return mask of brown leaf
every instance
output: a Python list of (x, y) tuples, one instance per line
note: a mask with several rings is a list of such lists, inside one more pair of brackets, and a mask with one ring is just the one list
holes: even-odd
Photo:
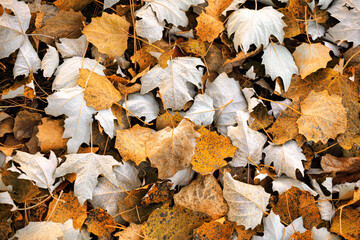
[(99, 52), (107, 54), (111, 57), (117, 56), (120, 57), (124, 52), (127, 48), (128, 31), (130, 24), (126, 21), (125, 17), (121, 17), (115, 14), (109, 14), (104, 11), (102, 16), (97, 18), (93, 18), (90, 24), (86, 26), (83, 30), (83, 34), (85, 34), (88, 41), (92, 43), (98, 48)]
[(284, 30), (285, 34), (284, 38), (289, 38), (294, 37), (302, 33), (304, 31), (301, 31), (299, 24), (296, 20), (296, 18), (292, 13), (292, 12), (285, 8), (278, 9), (278, 11), (282, 13), (284, 16), (282, 19), (286, 25), (283, 30)]
[(195, 137), (199, 134), (194, 130), (193, 125), (190, 121), (183, 119), (178, 126), (174, 129), (167, 127), (157, 132), (151, 136), (148, 140), (145, 145), (146, 150), (146, 154), (150, 161), (152, 166), (158, 168), (158, 175), (159, 179), (171, 177), (178, 171), (190, 166), (190, 163), (194, 154), (195, 147), (196, 143)]
[[(54, 38), (75, 38), (79, 38), (82, 34), (81, 35), (82, 22), (85, 21), (85, 17), (79, 12), (75, 12), (72, 10), (66, 11), (60, 10), (59, 14), (55, 17), (51, 18), (47, 20), (45, 26), (37, 30), (33, 33), (40, 35), (34, 35), (33, 37), (38, 40), (45, 42), (46, 44), (50, 44), (54, 43)], [(46, 37), (41, 35), (47, 35), (53, 38)]]
[(179, 45), (182, 49), (184, 51), (188, 54), (194, 54), (194, 55), (203, 57), (206, 53), (206, 47), (205, 43), (199, 40), (190, 38), (186, 42), (182, 43)]
[[(359, 240), (360, 238), (360, 225), (358, 224), (360, 220), (360, 214), (358, 210), (350, 208), (345, 208), (341, 211), (337, 211), (332, 223), (331, 228), (330, 230), (335, 233), (349, 240)], [(341, 220), (340, 217), (340, 212), (341, 214)]]
[(140, 224), (130, 223), (130, 225), (122, 231), (118, 232), (113, 235), (116, 237), (118, 237), (118, 240), (143, 240), (144, 238), (142, 235), (142, 229)]
[(156, 130), (161, 130), (167, 127), (177, 127), (183, 118), (178, 112), (174, 112), (176, 113), (172, 116), (169, 112), (167, 112), (157, 117), (156, 122)]
[(124, 130), (117, 130), (116, 135), (116, 140), (115, 145), (124, 161), (133, 160), (138, 166), (141, 162), (146, 161), (145, 145), (146, 141), (150, 138), (152, 134), (152, 129), (143, 127), (136, 125), (131, 128)]
[(37, 113), (33, 113), (26, 110), (19, 111), (15, 119), (13, 132), (16, 139), (30, 138), (32, 136), (34, 128), (41, 122), (41, 114)]
[(168, 201), (171, 201), (172, 197), (174, 193), (172, 190), (170, 190), (173, 184), (173, 183), (166, 181), (161, 181), (163, 182), (158, 182), (153, 185), (152, 186), (142, 200), (142, 204), (146, 205), (161, 203)]
[(46, 118), (42, 118), (42, 124), (37, 126), (38, 130), (38, 132), (36, 135), (40, 147), (42, 152), (47, 152), (51, 150), (57, 150), (65, 148), (66, 144), (68, 140), (62, 138), (64, 130), (64, 121), (62, 120), (53, 120), (48, 117), (44, 117)]
[(109, 109), (113, 103), (121, 100), (121, 96), (120, 93), (111, 83), (105, 76), (101, 76), (87, 69), (79, 69), (80, 76), (77, 82), (82, 88), (85, 88), (84, 98), (85, 98), (87, 106), (93, 107), (97, 111), (104, 109)]
[[(9, 115), (9, 118), (6, 118), (0, 121), (0, 137), (2, 137), (7, 133), (12, 133), (13, 131), (14, 125), (14, 121)], [(1, 111), (0, 113), (2, 113)]]
[(212, 221), (208, 223), (206, 222), (198, 228), (194, 230), (194, 240), (209, 240), (207, 239), (225, 240), (230, 239), (236, 225), (234, 222), (227, 221), (227, 220), (220, 219), (218, 220)]
[(109, 239), (111, 235), (112, 232), (116, 230), (116, 223), (112, 216), (105, 211), (105, 210), (98, 208), (89, 211), (88, 216), (85, 222), (86, 226), (87, 224), (87, 229), (92, 233), (96, 235), (101, 239)]
[(328, 92), (325, 89), (324, 91), (318, 92), (311, 91), (307, 97), (300, 103), (301, 107), (301, 112), (302, 114), (296, 122), (299, 128), (299, 133), (303, 134), (307, 139), (308, 141), (312, 141), (316, 142), (321, 141), (326, 144), (329, 138), (335, 139), (337, 135), (345, 132), (347, 125), (346, 115), (346, 111), (342, 103), (342, 99), (340, 96), (334, 95), (329, 96)]
[(211, 175), (203, 176), (199, 175), (196, 180), (192, 181), (189, 185), (181, 189), (179, 193), (175, 194), (174, 197), (175, 204), (192, 210), (206, 214), (210, 216), (214, 219), (218, 218), (225, 215), (228, 211), (228, 207), (223, 197), (223, 194), (221, 188), (214, 177)]
[(360, 157), (352, 157), (348, 158), (340, 157), (336, 157), (329, 154), (327, 154), (321, 158), (321, 166), (324, 171), (328, 172), (332, 172), (347, 171), (352, 172), (355, 170), (359, 170), (360, 168)]
[(170, 207), (167, 203), (160, 208), (154, 211), (149, 217), (146, 223), (142, 225), (143, 233), (145, 235), (145, 239), (181, 239), (183, 240), (192, 239), (194, 229), (202, 225), (202, 223), (208, 218), (202, 214), (177, 206)]
[(141, 72), (147, 68), (149, 66), (153, 66), (157, 63), (157, 59), (148, 52), (143, 48), (135, 52), (135, 54), (130, 58), (133, 63), (137, 63), (139, 66), (139, 72)]
[(234, 1), (232, 0), (208, 0), (208, 5), (205, 9), (208, 15), (215, 17), (213, 18), (218, 18), (226, 8), (230, 6), (230, 4)]
[(224, 159), (228, 157), (233, 157), (235, 153), (237, 148), (231, 144), (230, 138), (220, 135), (215, 132), (210, 131), (203, 126), (197, 131), (202, 135), (196, 138), (197, 143), (195, 149), (195, 153), (191, 161), (194, 170), (202, 175), (211, 174), (216, 170), (226, 165), (228, 163)]
[(75, 11), (80, 11), (82, 10), (88, 5), (92, 2), (94, 1), (92, 0), (57, 0), (53, 3), (61, 10), (65, 10), (67, 11), (71, 9), (72, 9)]
[(280, 216), (280, 219), (286, 223), (289, 224), (295, 219), (299, 217), (303, 218), (305, 228), (310, 230), (315, 227), (322, 223), (320, 213), (315, 203), (314, 197), (307, 191), (303, 191), (295, 187), (291, 187), (290, 189), (280, 195), (278, 201), (273, 209), (274, 213)]
[(58, 199), (53, 199), (49, 205), (48, 209), (48, 213), (46, 219), (55, 222), (64, 223), (69, 219), (73, 219), (73, 225), (75, 229), (80, 229), (84, 222), (87, 217), (87, 207), (85, 203), (82, 207), (75, 196), (73, 190), (68, 193), (62, 193), (61, 197), (59, 202)]

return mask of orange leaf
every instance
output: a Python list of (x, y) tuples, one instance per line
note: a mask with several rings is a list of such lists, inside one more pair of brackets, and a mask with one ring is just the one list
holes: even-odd
[(194, 239), (203, 240), (208, 239), (225, 240), (230, 239), (236, 225), (235, 223), (225, 220), (223, 223), (217, 220), (207, 223), (205, 222), (203, 225), (198, 228), (194, 230)]
[(98, 236), (101, 239), (109, 239), (116, 226), (116, 223), (113, 217), (104, 210), (99, 208), (95, 208), (97, 209), (93, 209), (88, 213), (88, 217), (85, 222), (89, 231), (94, 234)]
[(228, 157), (233, 157), (235, 153), (237, 148), (231, 144), (230, 138), (220, 135), (215, 132), (208, 131), (203, 125), (198, 131), (201, 135), (201, 137), (196, 138), (197, 142), (193, 159), (191, 161), (194, 170), (203, 175), (212, 174), (216, 170), (226, 165), (226, 161), (223, 160)]
[(360, 233), (360, 223), (359, 225), (360, 218), (360, 214), (358, 210), (350, 208), (346, 208), (342, 210), (341, 219), (340, 218), (340, 211), (337, 211), (332, 223), (331, 227), (331, 231), (349, 240), (355, 240), (359, 239)]
[(201, 13), (199, 17), (196, 19), (198, 23), (197, 27), (196, 28), (197, 34), (200, 40), (205, 41), (211, 42), (215, 40), (224, 29), (223, 23), (208, 14), (204, 13)]
[(62, 138), (64, 130), (63, 126), (64, 122), (63, 120), (53, 120), (48, 117), (44, 117), (46, 118), (42, 118), (42, 125), (37, 126), (38, 130), (39, 130), (36, 136), (38, 139), (39, 145), (40, 147), (42, 152), (47, 152), (51, 150), (58, 150), (66, 147), (67, 139)]

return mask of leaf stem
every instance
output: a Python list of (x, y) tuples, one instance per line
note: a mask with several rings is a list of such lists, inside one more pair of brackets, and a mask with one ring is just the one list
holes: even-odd
[(297, 110), (293, 108), (288, 105), (272, 100), (264, 98), (260, 96), (257, 97), (262, 100), (276, 103), (284, 106), (292, 110), (298, 114), (300, 115), (304, 115), (302, 113)]

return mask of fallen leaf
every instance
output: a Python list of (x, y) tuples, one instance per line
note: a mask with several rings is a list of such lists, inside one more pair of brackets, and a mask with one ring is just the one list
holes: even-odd
[(200, 175), (187, 186), (181, 189), (180, 192), (174, 195), (174, 200), (175, 204), (197, 212), (203, 213), (210, 216), (214, 219), (224, 216), (228, 211), (228, 207), (222, 195), (223, 195), (221, 188), (214, 177), (211, 175), (202, 176)]
[(115, 237), (118, 237), (118, 240), (143, 240), (144, 236), (143, 238), (142, 228), (140, 224), (130, 223), (130, 225), (122, 231), (114, 234)]
[(205, 215), (177, 206), (170, 207), (169, 204), (165, 204), (160, 208), (154, 211), (149, 217), (146, 223), (142, 224), (142, 228), (145, 239), (188, 239), (192, 239), (193, 234), (193, 230), (202, 225), (207, 218)]
[[(360, 227), (358, 223), (360, 219), (360, 214), (358, 210), (350, 208), (345, 208), (341, 211), (343, 212), (337, 210), (336, 215), (333, 219), (330, 230), (335, 233), (345, 238), (345, 239), (354, 240), (359, 239), (360, 233)], [(341, 215), (341, 220), (340, 218)]]
[(159, 178), (162, 179), (166, 178), (171, 177), (178, 171), (183, 169), (189, 166), (195, 152), (196, 140), (195, 138), (199, 135), (194, 129), (192, 123), (185, 119), (180, 122), (180, 124), (174, 129), (167, 127), (164, 129), (157, 132), (150, 137), (145, 144), (146, 154), (150, 161), (152, 166), (158, 168)]
[(92, 0), (57, 0), (53, 3), (61, 10), (67, 10), (65, 11), (72, 9), (77, 12), (82, 10), (88, 5), (92, 2), (94, 1)]
[(269, 201), (270, 194), (266, 193), (262, 186), (257, 186), (240, 182), (233, 179), (230, 173), (225, 172), (224, 179), (224, 188), (223, 192), (224, 198), (227, 202), (229, 206), (229, 211), (227, 216), (230, 221), (234, 221), (237, 225), (241, 225), (245, 226), (245, 230), (249, 228), (253, 229), (259, 224), (260, 224), (267, 205)]
[(88, 153), (86, 154), (74, 154), (66, 155), (66, 161), (57, 168), (54, 177), (60, 177), (65, 175), (69, 173), (75, 173), (77, 174), (74, 187), (74, 192), (78, 199), (81, 205), (83, 205), (85, 201), (92, 198), (92, 194), (95, 188), (98, 181), (98, 175), (102, 174), (113, 184), (117, 187), (118, 183), (115, 173), (114, 174), (113, 166), (121, 165), (111, 156), (99, 155), (92, 153)]
[[(48, 212), (46, 219), (50, 221), (61, 223), (65, 223), (69, 219), (73, 219), (73, 225), (75, 229), (80, 229), (87, 217), (87, 206), (85, 205), (81, 206), (74, 194), (72, 190), (68, 193), (63, 193), (60, 199), (53, 199), (49, 205)], [(59, 198), (59, 196), (56, 197)]]
[(213, 42), (225, 28), (224, 29), (223, 23), (219, 20), (208, 14), (203, 12), (200, 15), (196, 20), (197, 20), (198, 24), (196, 28), (197, 34), (200, 40), (203, 41)]
[(83, 35), (82, 36), (76, 39), (62, 38), (59, 39), (59, 42), (55, 42), (56, 47), (59, 52), (63, 58), (80, 57), (84, 56), (85, 51), (87, 46), (87, 42), (86, 37), (87, 36)]
[(137, 63), (139, 67), (139, 72), (141, 72), (147, 68), (149, 66), (153, 66), (157, 63), (157, 59), (148, 52), (143, 48), (135, 52), (135, 54), (130, 58), (133, 63)]
[(116, 56), (120, 57), (124, 52), (127, 48), (128, 31), (130, 26), (130, 24), (126, 21), (125, 17), (121, 17), (115, 14), (109, 14), (103, 11), (103, 15), (100, 17), (92, 19), (92, 22), (83, 29), (83, 34), (86, 35), (88, 41), (94, 44), (98, 48), (99, 52), (107, 54), (112, 57)]
[(89, 211), (88, 216), (85, 222), (89, 231), (97, 236), (101, 239), (109, 239), (111, 235), (112, 232), (116, 230), (116, 223), (111, 215), (109, 215), (106, 211), (99, 208), (97, 208)]
[(234, 230), (236, 224), (232, 222), (224, 220), (223, 222), (219, 221), (220, 220), (216, 220), (208, 223), (206, 222), (198, 228), (194, 230), (194, 239), (200, 240), (211, 239), (216, 239), (220, 240), (231, 239), (231, 236)]
[(332, 59), (330, 56), (330, 49), (320, 43), (313, 44), (303, 43), (297, 47), (293, 54), (295, 62), (299, 69), (299, 73), (303, 79), (304, 78), (321, 68), (326, 68), (327, 63)]
[(85, 88), (84, 95), (84, 99), (86, 100), (86, 104), (90, 107), (92, 107), (97, 111), (104, 109), (109, 109), (113, 103), (121, 100), (121, 96), (120, 93), (111, 83), (105, 76), (101, 76), (97, 74), (86, 69), (80, 69), (80, 76), (77, 82), (82, 88)]
[(216, 170), (228, 164), (224, 160), (225, 158), (234, 156), (236, 149), (236, 147), (232, 145), (230, 139), (214, 132), (210, 131), (203, 126), (197, 131), (201, 136), (196, 138), (197, 143), (195, 149), (195, 153), (191, 161), (194, 170), (199, 173), (203, 175), (212, 174)]
[(158, 116), (156, 119), (156, 130), (158, 130), (158, 131), (167, 127), (177, 127), (180, 122), (181, 122), (183, 118), (179, 113), (180, 112), (175, 112), (172, 116), (167, 110), (167, 112), (163, 114)]
[(147, 206), (151, 204), (156, 204), (166, 202), (171, 200), (174, 194), (175, 193), (171, 190), (173, 183), (169, 182), (165, 180), (165, 181), (158, 182), (152, 185), (146, 194), (142, 199), (142, 204), (143, 204)]
[(36, 125), (37, 126), (41, 121), (41, 114), (37, 113), (30, 112), (26, 110), (21, 110), (23, 111), (18, 112), (14, 122), (14, 129), (13, 127), (14, 136), (18, 139), (29, 138), (33, 135), (33, 131)]
[(38, 130), (38, 132), (36, 135), (40, 147), (42, 152), (47, 152), (51, 150), (57, 150), (62, 149), (66, 147), (67, 139), (62, 138), (64, 130), (63, 126), (64, 122), (63, 120), (54, 120), (48, 117), (46, 117), (41, 119), (42, 123), (42, 124), (37, 126)]
[(360, 165), (359, 157), (349, 157), (351, 158), (336, 157), (329, 154), (324, 155), (326, 156), (322, 156), (321, 161), (321, 167), (324, 171), (329, 172), (337, 172), (346, 171), (351, 172), (355, 170), (360, 168), (359, 163)]
[[(43, 27), (34, 31), (34, 38), (42, 41), (48, 44), (53, 44), (55, 38), (77, 38), (81, 36), (82, 21), (85, 21), (85, 17), (79, 12), (75, 12), (72, 10), (66, 11), (60, 10), (58, 15), (52, 18), (48, 19)], [(51, 38), (47, 37), (50, 36)]]
[(163, 21), (159, 21), (156, 16), (152, 9), (149, 5), (144, 5), (144, 6), (135, 12), (136, 17), (135, 28), (137, 35), (138, 35), (147, 39), (150, 44), (162, 39), (164, 27), (165, 26), (165, 22)]
[(299, 133), (303, 134), (307, 139), (308, 141), (312, 141), (316, 142), (320, 141), (326, 144), (330, 138), (335, 139), (338, 134), (345, 133), (347, 127), (346, 112), (345, 108), (342, 104), (342, 99), (340, 96), (334, 95), (329, 96), (329, 93), (325, 90), (326, 91), (317, 92), (311, 91), (307, 97), (300, 103), (301, 109), (301, 115), (296, 122), (299, 128)]
[(159, 113), (160, 110), (159, 105), (154, 96), (152, 93), (142, 94), (138, 93), (129, 94), (127, 97), (127, 100), (123, 103), (123, 107), (127, 110), (129, 111), (129, 115), (133, 117), (133, 114), (138, 117), (145, 117), (145, 122), (150, 122), (155, 119)]
[(197, 127), (206, 126), (211, 125), (214, 120), (215, 110), (213, 106), (213, 101), (211, 97), (207, 94), (206, 93), (204, 94), (199, 94), (195, 97), (193, 105), (189, 109), (184, 116), (184, 118), (188, 118), (189, 119), (197, 125)]
[(306, 191), (302, 191), (295, 187), (290, 188), (290, 189), (279, 196), (279, 199), (275, 206), (272, 210), (276, 214), (278, 214), (283, 222), (290, 224), (293, 218), (294, 219), (301, 217), (304, 219), (304, 227), (307, 229), (312, 229), (312, 227), (317, 227), (322, 222), (319, 210), (316, 205), (314, 197), (310, 193)]

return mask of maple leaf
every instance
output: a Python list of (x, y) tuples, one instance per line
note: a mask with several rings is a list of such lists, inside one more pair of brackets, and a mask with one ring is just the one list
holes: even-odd
[(191, 184), (183, 188), (182, 188), (180, 192), (174, 195), (174, 200), (176, 205), (184, 207), (188, 209), (206, 214), (210, 216), (214, 219), (218, 218), (225, 215), (228, 211), (228, 207), (223, 197), (223, 193), (219, 185), (212, 174), (204, 176), (199, 175), (196, 180), (192, 181)]
[(21, 179), (26, 179), (34, 181), (38, 187), (42, 188), (47, 189), (51, 192), (55, 189), (57, 185), (54, 186), (56, 176), (54, 176), (56, 168), (59, 162), (59, 161), (55, 155), (51, 150), (49, 159), (43, 157), (43, 154), (38, 153), (34, 155), (26, 153), (27, 152), (17, 151), (15, 156), (13, 158), (14, 161), (20, 164), (20, 169), (26, 174), (22, 174), (18, 177)]
[(316, 142), (321, 141), (326, 144), (329, 138), (335, 139), (337, 135), (345, 132), (347, 126), (346, 115), (346, 111), (342, 104), (342, 99), (340, 96), (334, 95), (329, 96), (328, 92), (326, 90), (321, 92), (316, 93), (312, 90), (309, 94), (301, 103), (301, 112), (302, 114), (296, 122), (297, 122), (299, 128), (299, 132), (305, 136), (309, 141), (312, 140)]
[(160, 21), (156, 18), (155, 14), (152, 10), (152, 8), (148, 5), (146, 5), (141, 8), (135, 12), (137, 19), (135, 23), (135, 27), (136, 33), (140, 36), (145, 38), (148, 39), (149, 43), (152, 43), (162, 39), (165, 23), (164, 21)]
[(102, 17), (92, 19), (92, 22), (83, 29), (83, 34), (86, 35), (88, 41), (94, 44), (98, 48), (99, 52), (107, 54), (112, 57), (116, 56), (120, 57), (124, 52), (127, 48), (128, 31), (130, 24), (126, 21), (125, 17), (121, 17), (115, 14), (109, 14), (104, 11)]
[(224, 177), (224, 186), (223, 195), (229, 206), (229, 211), (227, 215), (230, 221), (233, 221), (237, 223), (237, 225), (241, 225), (245, 226), (245, 229), (251, 228), (252, 229), (261, 223), (263, 212), (265, 212), (270, 196), (270, 194), (266, 193), (262, 186), (257, 186), (240, 182), (233, 179), (230, 173), (225, 172)]
[(236, 111), (243, 110), (245, 111), (247, 108), (247, 103), (241, 91), (239, 82), (235, 81), (233, 78), (229, 78), (226, 73), (221, 73), (213, 82), (207, 81), (206, 88), (205, 92), (213, 99), (214, 104), (214, 108), (216, 109), (214, 118), (217, 129), (222, 135), (227, 135), (227, 127), (237, 124), (235, 120)]
[(230, 138), (219, 135), (215, 132), (211, 132), (203, 126), (197, 131), (202, 135), (196, 138), (197, 143), (195, 149), (195, 153), (191, 161), (194, 170), (202, 175), (211, 174), (216, 170), (226, 165), (226, 161), (223, 160), (228, 157), (232, 157), (235, 153), (236, 149), (231, 143)]
[(241, 111), (237, 111), (235, 118), (239, 126), (233, 127), (228, 127), (228, 135), (231, 140), (233, 145), (237, 147), (237, 150), (233, 159), (229, 164), (236, 167), (245, 166), (249, 163), (249, 159), (251, 160), (250, 164), (254, 163), (259, 164), (262, 157), (262, 153), (263, 147), (267, 140), (267, 136), (262, 133), (253, 130), (248, 126), (247, 122), (250, 116), (248, 112)]
[(271, 165), (269, 164), (274, 163), (275, 171), (279, 177), (283, 172), (288, 176), (296, 180), (296, 168), (304, 175), (304, 168), (301, 160), (306, 160), (305, 156), (302, 152), (302, 150), (295, 141), (291, 140), (282, 145), (275, 145), (271, 143), (263, 151), (266, 155), (264, 160), (266, 165)]
[(186, 27), (188, 24), (188, 19), (185, 13), (190, 7), (192, 5), (197, 5), (206, 1), (202, 0), (179, 0), (175, 1), (169, 0), (154, 0), (148, 3), (156, 14), (156, 15), (160, 22), (167, 20), (168, 23), (172, 23), (176, 26), (181, 26)]
[(234, 33), (234, 40), (235, 49), (238, 50), (239, 46), (246, 54), (249, 49), (250, 45), (253, 44), (258, 48), (262, 45), (266, 48), (269, 43), (270, 35), (274, 35), (278, 39), (281, 44), (285, 34), (283, 30), (285, 24), (282, 19), (283, 14), (279, 12), (271, 7), (265, 7), (259, 10), (241, 9), (236, 11), (229, 17), (227, 25), (226, 24), (228, 34), (230, 35)]
[(360, 26), (360, 15), (359, 17), (360, 2), (356, 1), (336, 0), (327, 11), (333, 16), (340, 21), (333, 27), (328, 30), (329, 34), (336, 40), (341, 42), (345, 40), (354, 43), (353, 47), (357, 47), (360, 43), (360, 32), (358, 28), (353, 26)]
[(302, 79), (321, 68), (326, 68), (327, 62), (332, 59), (329, 53), (330, 49), (320, 43), (313, 44), (303, 43), (297, 47), (293, 54), (295, 62), (299, 69), (299, 74), (301, 75)]
[(60, 177), (65, 175), (69, 173), (77, 173), (75, 184), (74, 192), (78, 199), (81, 205), (83, 205), (85, 201), (92, 198), (92, 194), (95, 188), (98, 181), (97, 179), (100, 174), (107, 178), (110, 182), (116, 186), (118, 186), (118, 182), (112, 166), (116, 166), (121, 165), (111, 156), (107, 156), (97, 155), (93, 153), (87, 153), (85, 154), (74, 154), (66, 155), (66, 161), (57, 168), (55, 173), (55, 177)]
[(284, 86), (284, 90), (287, 91), (288, 87), (290, 86), (291, 80), (293, 74), (298, 74), (298, 67), (296, 66), (292, 56), (290, 52), (287, 48), (276, 43), (272, 44), (269, 44), (267, 48), (264, 51), (262, 58), (262, 63), (265, 67), (266, 74), (269, 74), (273, 81), (278, 77), (282, 78)]
[(190, 57), (176, 57), (178, 58), (167, 60), (168, 66), (164, 69), (158, 64), (149, 71), (146, 75), (141, 78), (141, 94), (147, 93), (157, 87), (159, 87), (162, 98), (167, 108), (171, 108), (173, 110), (181, 110), (187, 102), (193, 99), (188, 90), (193, 88), (187, 84), (188, 82), (201, 89), (201, 78), (203, 74), (203, 70), (200, 66), (204, 67), (204, 65), (200, 58)]
[(180, 124), (174, 129), (168, 127), (153, 134), (147, 141), (145, 145), (146, 150), (146, 154), (150, 161), (152, 166), (158, 168), (158, 177), (161, 179), (171, 177), (178, 171), (183, 169), (189, 166), (195, 152), (196, 141), (195, 138), (199, 135), (194, 129), (192, 123), (185, 119), (180, 122)]

